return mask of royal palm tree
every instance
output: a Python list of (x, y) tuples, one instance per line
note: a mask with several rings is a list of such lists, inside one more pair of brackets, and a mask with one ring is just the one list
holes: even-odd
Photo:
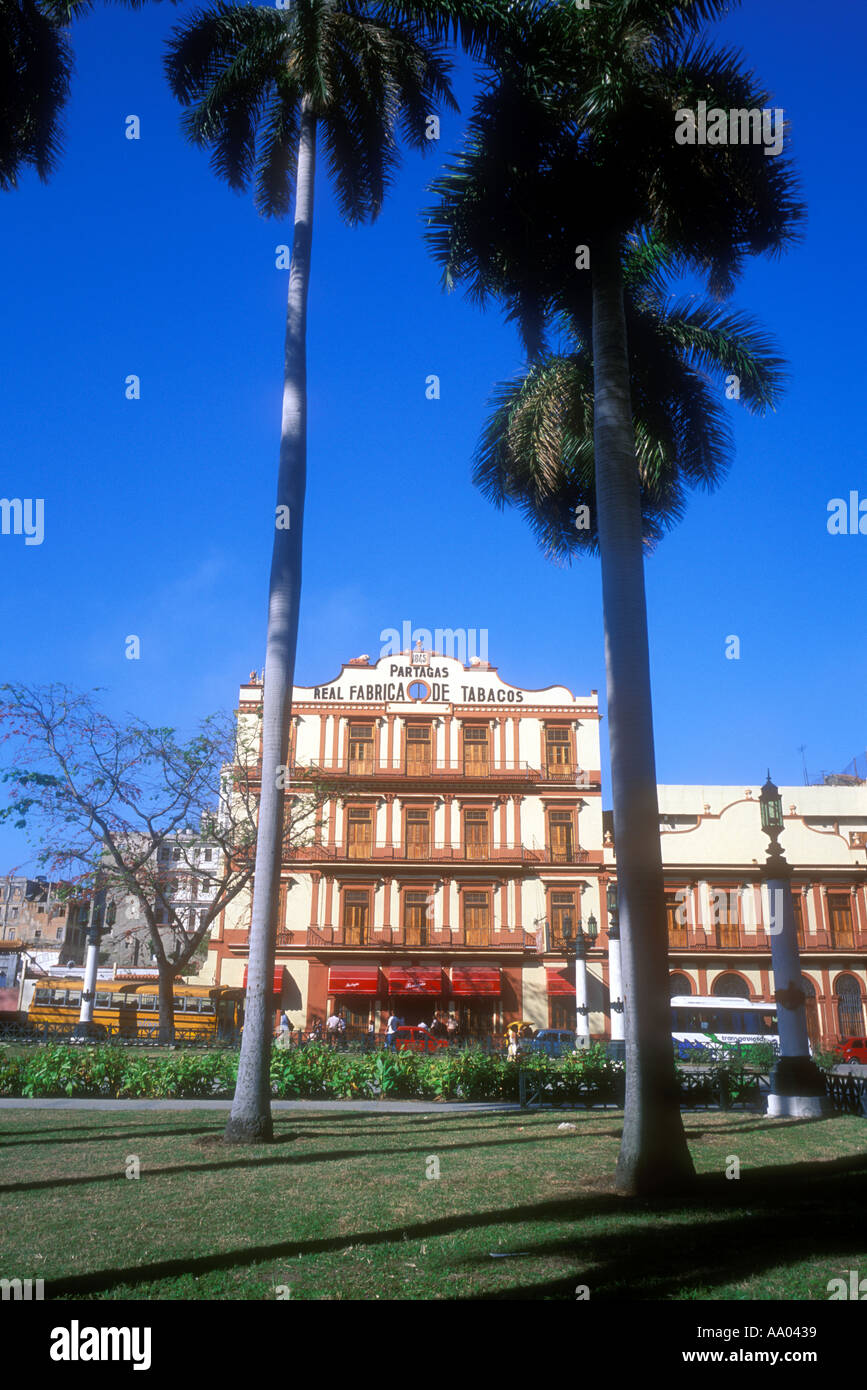
[[(74, 58), (64, 29), (92, 8), (93, 0), (0, 0), (0, 191), (15, 189), (24, 170), (31, 166), (45, 182), (57, 166), (61, 148), (61, 118), (69, 92)], [(122, 0), (131, 8), (140, 8), (144, 0)]]
[(779, 252), (797, 237), (802, 213), (790, 160), (759, 145), (689, 145), (676, 142), (677, 113), (706, 100), (709, 109), (766, 109), (772, 100), (735, 51), (714, 49), (696, 32), (703, 21), (728, 11), (728, 0), (595, 0), (586, 11), (562, 0), (538, 7), (533, 23), (522, 22), (504, 39), (475, 104), (464, 149), (434, 186), (440, 202), (429, 214), (429, 241), (450, 285), (465, 280), (476, 299), (501, 299), (534, 354), (540, 352), (545, 331), (564, 314), (583, 331), (593, 362), (594, 527), (601, 559), (611, 771), (627, 1030), (626, 1112), (616, 1182), (626, 1192), (651, 1193), (688, 1184), (693, 1170), (680, 1118), (668, 1019), (667, 947), (653, 733), (643, 549), (642, 478), (636, 444), (632, 391), (637, 389), (624, 304), (624, 263), (636, 242), (665, 247), (672, 265), (702, 274), (712, 294), (730, 293), (748, 255)]
[(236, 1094), (225, 1138), (241, 1143), (271, 1138), (269, 1069), (271, 1037), (268, 1010), (273, 970), (291, 705), (299, 614), (306, 469), (306, 329), (317, 139), (324, 145), (339, 211), (350, 225), (376, 218), (399, 160), (398, 137), (417, 150), (428, 148), (428, 117), (440, 107), (455, 109), (444, 39), (452, 31), (471, 49), (480, 46), (497, 13), (492, 5), (461, 6), (451, 0), (417, 0), (373, 6), (362, 0), (294, 0), (284, 9), (218, 4), (210, 11), (197, 13), (176, 31), (165, 63), (171, 87), (185, 108), (184, 127), (191, 142), (210, 149), (214, 170), (236, 190), (255, 184), (255, 206), (266, 216), (284, 215), (295, 197), (293, 242), (287, 301), (282, 422), (268, 611), (262, 719), (262, 769), (245, 1020)]

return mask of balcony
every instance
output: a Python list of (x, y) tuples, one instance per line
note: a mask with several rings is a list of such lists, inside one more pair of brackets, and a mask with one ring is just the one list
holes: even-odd
[(502, 925), (497, 931), (491, 926), (469, 927), (457, 932), (427, 924), (421, 928), (409, 925), (396, 931), (362, 925), (335, 926), (330, 928), (307, 928), (305, 942), (303, 931), (296, 932), (293, 944), (303, 950), (336, 948), (369, 951), (381, 953), (396, 950), (436, 950), (448, 953), (479, 950), (528, 952), (537, 950), (535, 940), (528, 937), (524, 930)]
[(433, 778), (475, 783), (486, 781), (522, 784), (539, 781), (542, 776), (540, 770), (523, 761), (511, 761), (489, 758), (479, 760), (468, 758), (452, 761), (412, 754), (402, 758), (389, 760), (363, 757), (321, 759), (293, 763), (291, 775), (299, 780), (346, 778), (384, 782), (394, 780), (410, 782)]
[(495, 846), (471, 843), (464, 846), (434, 842), (397, 845), (368, 841), (357, 841), (350, 844), (330, 845), (319, 842), (291, 848), (287, 857), (295, 862), (345, 861), (375, 863), (499, 863), (536, 863), (546, 852), (510, 844)]
[(583, 864), (589, 862), (591, 857), (590, 852), (579, 847), (546, 846), (543, 850), (533, 852), (546, 862), (554, 864)]
[(736, 924), (718, 924), (712, 933), (713, 943), (718, 949), (738, 949), (741, 944), (740, 926)]

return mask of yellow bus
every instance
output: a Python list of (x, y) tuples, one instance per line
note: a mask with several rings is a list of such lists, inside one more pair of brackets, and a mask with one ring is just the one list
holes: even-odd
[[(244, 990), (224, 987), (190, 984), (176, 979), (173, 986), (175, 1040), (193, 1043), (230, 1042), (238, 1039), (242, 1025)], [(144, 1040), (158, 1040), (159, 1018), (157, 979), (149, 977), (145, 980), (132, 978), (97, 980), (92, 1021), (105, 1028), (108, 1036)], [(38, 978), (24, 1014), (28, 1029), (47, 1037), (62, 1036), (74, 1027), (80, 1016), (82, 977), (52, 977)]]

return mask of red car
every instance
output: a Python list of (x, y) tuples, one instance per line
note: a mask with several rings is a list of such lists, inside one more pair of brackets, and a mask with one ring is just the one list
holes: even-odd
[(418, 1052), (432, 1052), (448, 1046), (447, 1038), (432, 1037), (429, 1030), (411, 1026), (400, 1026), (396, 1032), (395, 1050), (410, 1050)]
[(857, 1062), (867, 1064), (867, 1037), (851, 1036), (842, 1039), (837, 1043), (834, 1050), (840, 1057), (842, 1062)]

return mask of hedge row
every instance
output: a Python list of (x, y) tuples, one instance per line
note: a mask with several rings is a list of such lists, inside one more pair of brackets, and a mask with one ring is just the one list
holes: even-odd
[[(428, 1055), (409, 1052), (345, 1054), (322, 1044), (296, 1049), (274, 1049), (271, 1064), (271, 1091), (273, 1098), (368, 1099), (381, 1097), (441, 1100), (518, 1100), (518, 1072), (514, 1060), (473, 1050), (443, 1050)], [(133, 1053), (110, 1046), (77, 1046), (49, 1044), (23, 1056), (0, 1046), (0, 1097), (227, 1098), (234, 1093), (238, 1061), (238, 1052), (198, 1053), (180, 1051), (161, 1056)], [(560, 1092), (614, 1094), (623, 1066), (610, 1061), (599, 1046), (556, 1060), (540, 1054), (521, 1058), (521, 1069)], [(705, 1077), (711, 1088), (729, 1073), (729, 1067), (711, 1067)], [(698, 1076), (683, 1074), (684, 1093), (695, 1092)]]
[[(409, 1052), (357, 1054), (342, 1053), (328, 1047), (311, 1045), (301, 1049), (274, 1050), (271, 1065), (271, 1089), (273, 1098), (314, 1098), (367, 1099), (386, 1096), (397, 1098), (487, 1100), (518, 1100), (516, 1063), (481, 1051), (443, 1051), (428, 1055)], [(13, 1097), (205, 1098), (230, 1097), (234, 1091), (238, 1060), (237, 1052), (198, 1054), (181, 1051), (158, 1057), (126, 1052), (110, 1046), (89, 1046), (47, 1045), (23, 1056), (0, 1047), (0, 1096)], [(619, 1070), (598, 1048), (588, 1053), (556, 1061), (543, 1056), (521, 1059), (523, 1068), (602, 1084)]]

